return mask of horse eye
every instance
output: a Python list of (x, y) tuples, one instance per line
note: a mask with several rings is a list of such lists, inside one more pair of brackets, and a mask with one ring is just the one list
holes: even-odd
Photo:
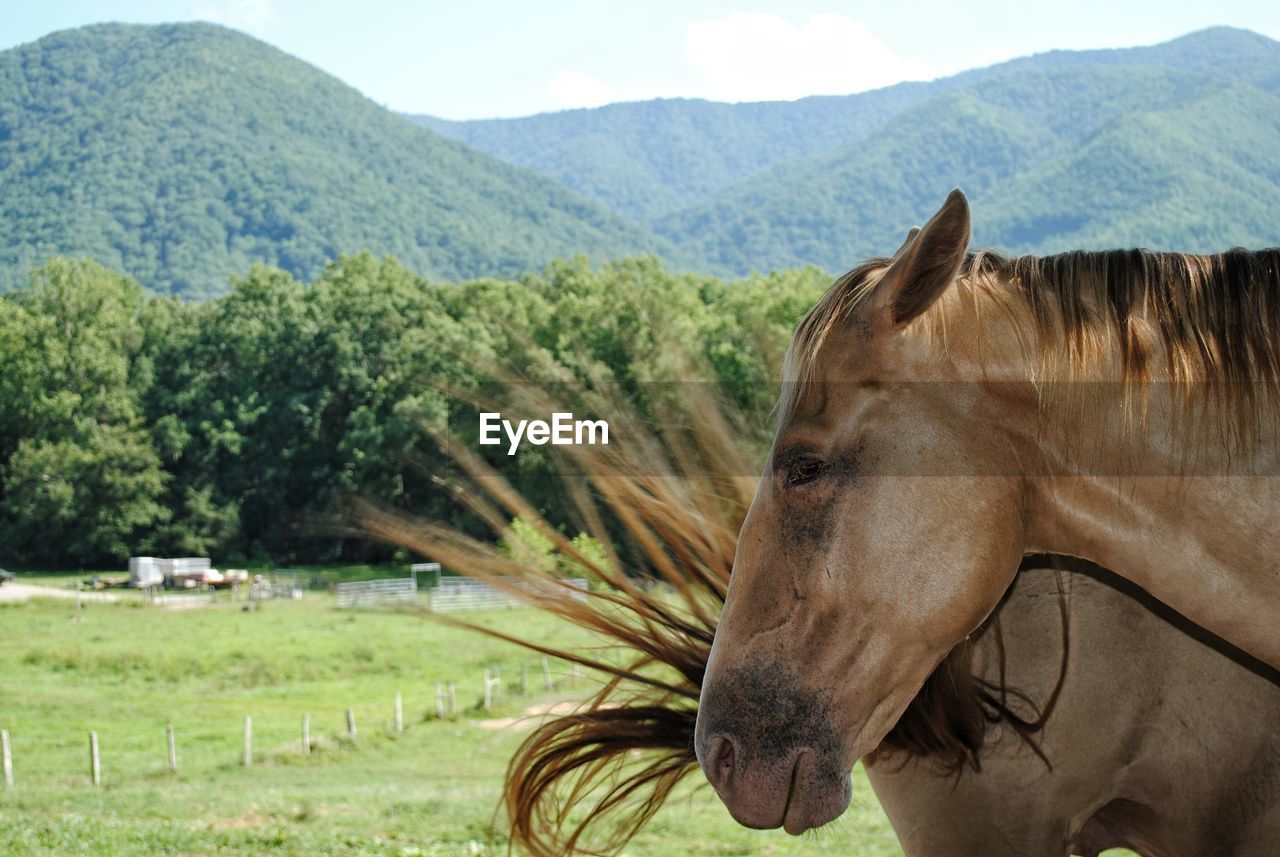
[(814, 458), (803, 458), (793, 463), (788, 469), (787, 484), (792, 486), (804, 484), (811, 481), (821, 474), (825, 467), (823, 462)]

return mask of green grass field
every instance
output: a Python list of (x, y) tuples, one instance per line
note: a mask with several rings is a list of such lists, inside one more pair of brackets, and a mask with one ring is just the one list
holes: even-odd
[[(300, 602), (274, 601), (251, 613), (234, 602), (183, 611), (127, 604), (87, 604), (78, 615), (72, 602), (45, 600), (0, 606), (4, 645), (0, 682), (0, 725), (12, 734), (16, 788), (0, 794), (0, 840), (5, 854), (239, 855), (284, 854), (468, 855), (505, 853), (504, 823), (495, 817), (505, 764), (529, 726), (495, 727), (494, 720), (520, 715), (530, 706), (551, 700), (583, 698), (591, 687), (589, 675), (571, 685), (566, 665), (552, 663), (560, 685), (551, 693), (543, 689), (540, 664), (518, 648), (401, 612), (337, 610), (328, 594), (311, 592)], [(624, 851), (627, 855), (839, 854), (898, 855), (893, 834), (860, 772), (855, 772), (855, 806), (830, 828), (802, 838), (739, 828), (697, 776)], [(587, 634), (527, 609), (468, 614), (470, 618), (558, 645), (592, 646)], [(528, 695), (508, 692), (491, 712), (478, 711), (483, 667), (497, 665), (508, 680), (519, 675), (521, 662), (532, 665)], [(436, 681), (455, 681), (459, 711), (457, 719), (434, 720), (434, 686)], [(99, 733), (103, 783), (96, 789), (89, 783), (88, 731)], [(253, 716), (255, 764), (247, 769), (240, 764), (242, 721)], [(180, 771), (174, 776), (166, 768), (165, 723), (175, 723)], [(406, 732), (392, 735), (393, 698), (403, 693)], [(316, 753), (301, 753), (300, 720), (309, 713)], [(359, 733), (354, 744), (346, 740), (345, 710), (354, 709)]]

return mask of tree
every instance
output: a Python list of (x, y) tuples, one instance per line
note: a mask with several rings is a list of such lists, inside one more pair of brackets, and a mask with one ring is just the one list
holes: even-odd
[(139, 537), (170, 518), (170, 511), (159, 502), (167, 480), (144, 431), (117, 424), (91, 428), (75, 438), (23, 440), (5, 468), (4, 539), (7, 549), (38, 563), (91, 565), (107, 562), (120, 562), (143, 547)]
[(147, 383), (145, 366), (137, 361), (141, 337), (142, 292), (136, 283), (88, 261), (54, 260), (33, 275), (31, 288), (7, 299), (0, 315), (0, 350), (14, 362), (3, 383), (7, 395), (2, 418), (6, 433), (1, 445), (4, 489), (0, 507), (0, 534), (8, 549), (37, 561), (91, 563), (123, 560), (144, 541), (150, 530), (170, 517), (159, 501), (167, 480), (138, 413), (136, 385)]

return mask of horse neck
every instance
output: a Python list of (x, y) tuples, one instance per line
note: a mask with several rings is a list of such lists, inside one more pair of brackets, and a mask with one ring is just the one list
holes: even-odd
[(1027, 550), (1076, 555), (1117, 571), (1192, 620), (1270, 664), (1280, 668), (1280, 636), (1274, 633), (1273, 619), (1280, 607), (1280, 451), (1274, 418), (1261, 420), (1247, 437), (1230, 424), (1232, 407), (1157, 373), (1138, 385), (1119, 377), (1067, 382), (1064, 389), (1043, 391), (1042, 422), (1037, 437), (1040, 470), (1027, 476)]
[(1122, 574), (1195, 622), (1273, 666), (1280, 668), (1280, 634), (1275, 634), (1273, 617), (1280, 614), (1280, 404), (1265, 383), (1243, 398), (1229, 387), (1175, 377), (1158, 342), (1149, 342), (1143, 367), (1127, 366), (1118, 331), (1099, 328), (1074, 341), (1033, 318), (1027, 300), (1006, 283), (965, 288), (943, 308), (945, 324), (930, 328), (951, 340), (940, 342), (972, 378), (1019, 383), (1032, 392), (1009, 398), (1010, 436), (1025, 447), (1015, 452), (1022, 466), (1025, 551), (1077, 555)]

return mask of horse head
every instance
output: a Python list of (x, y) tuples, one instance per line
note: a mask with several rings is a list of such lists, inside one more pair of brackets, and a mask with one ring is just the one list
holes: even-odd
[[(737, 821), (752, 827), (784, 827), (793, 834), (825, 823), (842, 813), (849, 801), (849, 773), (858, 759), (879, 745), (940, 661), (988, 616), (1015, 574), (1023, 551), (1022, 482), (1008, 464), (1031, 446), (1018, 427), (1034, 424), (1034, 396), (994, 396), (963, 324), (947, 331), (946, 345), (922, 318), (935, 304), (945, 302), (966, 258), (970, 215), (965, 197), (957, 190), (921, 230), (913, 231), (895, 257), (866, 264), (840, 279), (801, 324), (787, 356), (778, 431), (743, 527), (702, 690), (694, 744), (701, 766)], [(1031, 407), (1025, 421), (1009, 418), (1020, 402)]]

